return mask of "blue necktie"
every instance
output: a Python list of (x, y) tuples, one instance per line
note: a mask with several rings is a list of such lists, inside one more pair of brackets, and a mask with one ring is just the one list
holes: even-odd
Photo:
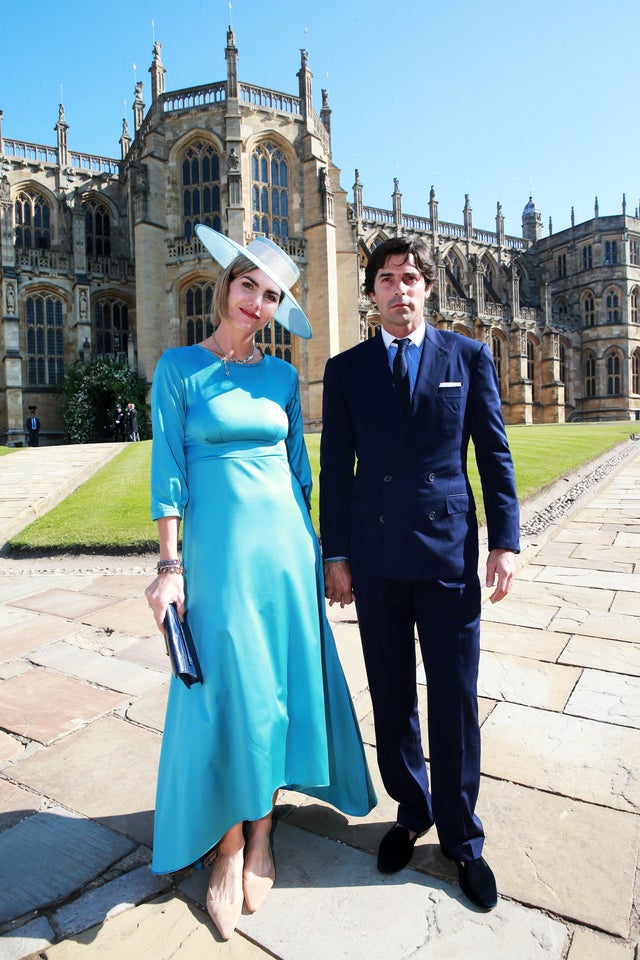
[(393, 342), (397, 344), (397, 350), (393, 365), (393, 377), (396, 388), (398, 391), (405, 413), (408, 411), (410, 404), (410, 386), (407, 361), (406, 356), (406, 350), (410, 342), (409, 338), (395, 339)]

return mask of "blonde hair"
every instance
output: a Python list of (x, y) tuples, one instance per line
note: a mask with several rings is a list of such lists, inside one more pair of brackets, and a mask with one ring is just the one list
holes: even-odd
[[(215, 284), (212, 303), (212, 321), (215, 328), (226, 314), (229, 284), (238, 277), (261, 268), (254, 261), (240, 253), (225, 269)], [(284, 298), (286, 292), (280, 289), (280, 304)]]

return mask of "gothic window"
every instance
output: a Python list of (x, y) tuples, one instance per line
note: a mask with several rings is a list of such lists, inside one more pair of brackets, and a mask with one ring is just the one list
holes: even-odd
[(608, 355), (606, 362), (607, 376), (607, 396), (619, 396), (621, 393), (621, 369), (620, 356), (616, 351)]
[(186, 339), (186, 346), (201, 342), (213, 333), (212, 311), (213, 296), (215, 284), (209, 281), (197, 281), (187, 288), (185, 295)]
[(582, 262), (583, 270), (587, 270), (592, 269), (593, 264), (592, 245), (588, 244), (582, 248)]
[(565, 278), (567, 273), (566, 266), (566, 253), (562, 253), (557, 256), (557, 278), (560, 279)]
[(194, 238), (194, 226), (200, 222), (218, 231), (221, 229), (220, 172), (220, 157), (214, 146), (203, 141), (190, 144), (184, 153), (182, 163), (182, 211), (184, 236), (188, 243)]
[(595, 326), (595, 301), (592, 293), (588, 292), (584, 295), (583, 304), (583, 310), (584, 326)]
[(560, 381), (566, 384), (567, 382), (567, 351), (564, 343), (560, 341), (559, 350), (559, 377)]
[(111, 257), (111, 224), (109, 210), (103, 203), (93, 200), (85, 202), (85, 220), (86, 254), (88, 258), (99, 257)]
[(532, 400), (535, 400), (535, 345), (531, 340), (527, 340), (526, 350), (527, 352), (527, 378), (532, 382)]
[(635, 394), (640, 394), (640, 349), (636, 349), (632, 354), (631, 363), (631, 392)]
[(495, 278), (493, 269), (490, 263), (485, 260), (483, 263), (483, 272), (486, 279), (488, 283), (491, 287), (495, 287)]
[(567, 301), (561, 298), (556, 303), (556, 315), (558, 320), (562, 322), (566, 323), (568, 316), (568, 308)]
[(259, 233), (281, 241), (289, 237), (289, 184), (288, 165), (281, 151), (273, 143), (265, 142), (256, 147), (251, 156), (252, 188), (252, 229), (254, 233)]
[(607, 293), (606, 300), (606, 322), (610, 324), (618, 323), (620, 319), (619, 304), (619, 297), (618, 292), (614, 287)]
[(15, 247), (24, 250), (34, 249), (41, 250), (47, 250), (51, 248), (51, 208), (43, 195), (31, 190), (21, 192), (16, 199), (14, 207), (15, 237)]
[(630, 259), (629, 261), (631, 265), (640, 265), (640, 242), (636, 239), (630, 239), (629, 252)]
[(51, 294), (27, 296), (26, 303), (27, 380), (29, 385), (56, 385), (61, 383), (64, 377), (63, 305), (61, 299)]
[(586, 354), (584, 362), (584, 369), (585, 389), (587, 398), (596, 396), (596, 362), (595, 355), (591, 352)]
[(257, 346), (266, 354), (278, 357), (292, 363), (292, 353), (291, 336), (290, 332), (275, 320), (271, 320), (262, 330), (257, 332), (255, 338)]
[(631, 323), (637, 324), (640, 322), (639, 317), (640, 295), (640, 288), (636, 287), (631, 291), (630, 300), (630, 319)]
[(128, 307), (122, 300), (115, 298), (105, 298), (94, 302), (94, 324), (93, 337), (97, 356), (104, 357), (111, 356), (126, 362), (128, 354), (129, 328)]
[(616, 265), (618, 262), (617, 241), (605, 241), (605, 265)]
[(492, 336), (492, 353), (497, 376), (500, 396), (502, 397), (502, 376), (503, 372), (502, 357), (502, 342), (500, 338), (496, 336)]

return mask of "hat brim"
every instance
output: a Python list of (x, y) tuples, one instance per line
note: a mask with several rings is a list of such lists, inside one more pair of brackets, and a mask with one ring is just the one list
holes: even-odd
[(194, 229), (199, 240), (217, 262), (225, 269), (239, 255), (245, 256), (270, 278), (284, 294), (283, 299), (274, 315), (278, 322), (292, 333), (304, 339), (310, 339), (312, 335), (312, 329), (308, 319), (296, 300), (282, 284), (281, 280), (261, 261), (253, 255), (251, 251), (237, 243), (228, 237), (202, 224), (197, 224)]

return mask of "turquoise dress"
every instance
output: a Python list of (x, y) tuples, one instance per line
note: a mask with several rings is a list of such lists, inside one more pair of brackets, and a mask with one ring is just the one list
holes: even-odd
[(200, 861), (232, 825), (269, 814), (275, 789), (285, 787), (326, 801), (350, 815), (365, 816), (376, 803), (352, 703), (326, 616), (320, 554), (309, 514), (311, 475), (304, 440), (296, 369), (268, 354), (258, 364), (227, 366), (202, 346), (166, 350), (157, 364), (152, 390), (153, 432), (151, 492), (152, 517), (182, 516), (187, 616), (205, 681), (188, 688), (175, 677), (171, 679), (158, 776), (152, 869), (158, 873), (172, 872)]

